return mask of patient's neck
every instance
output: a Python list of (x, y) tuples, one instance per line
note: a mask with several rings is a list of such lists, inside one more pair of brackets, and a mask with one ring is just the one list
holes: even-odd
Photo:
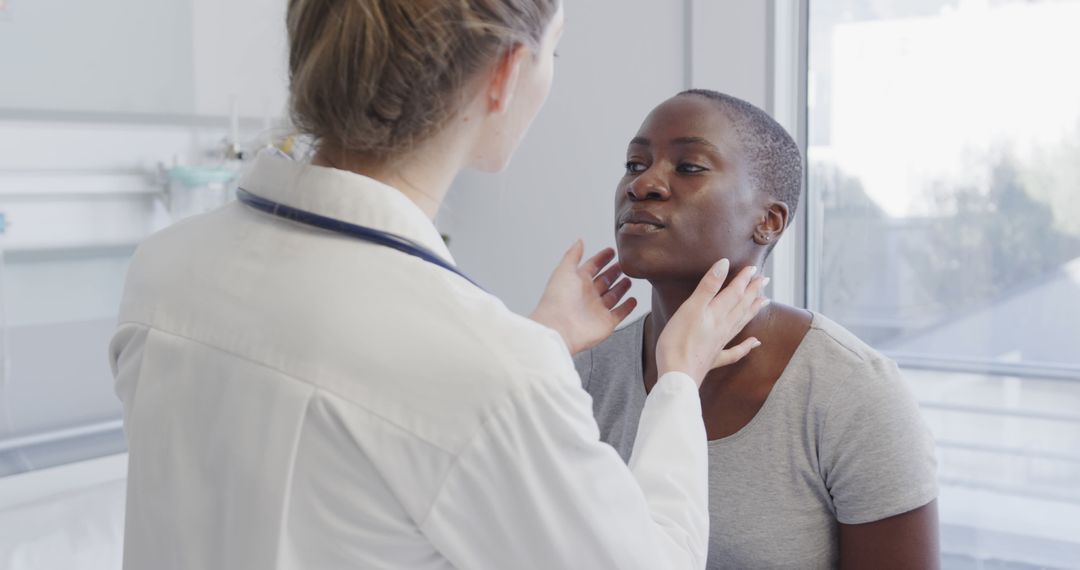
[[(653, 290), (651, 312), (645, 324), (644, 336), (645, 362), (647, 369), (650, 362), (654, 362), (657, 339), (670, 319), (697, 287), (698, 282), (659, 281), (651, 281)], [(773, 305), (769, 305), (760, 311), (743, 330), (738, 333), (727, 346), (733, 346), (752, 336), (766, 343), (768, 334), (768, 323), (774, 309)], [(710, 373), (710, 377), (724, 374), (721, 368)]]
[(648, 322), (648, 327), (655, 331), (657, 337), (670, 319), (696, 288), (697, 283), (683, 283), (675, 281), (652, 282), (652, 299), (651, 312)]

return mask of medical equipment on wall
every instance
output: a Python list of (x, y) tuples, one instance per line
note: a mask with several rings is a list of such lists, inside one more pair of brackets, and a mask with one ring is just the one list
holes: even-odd
[(226, 203), (230, 198), (233, 183), (240, 169), (228, 165), (210, 166), (179, 165), (164, 170), (165, 183), (164, 198), (166, 207), (174, 221), (218, 208)]

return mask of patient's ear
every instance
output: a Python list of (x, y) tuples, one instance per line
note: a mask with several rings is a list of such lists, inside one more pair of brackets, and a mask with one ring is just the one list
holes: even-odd
[(778, 241), (781, 235), (787, 226), (789, 220), (790, 212), (788, 205), (783, 202), (777, 200), (773, 200), (768, 203), (767, 208), (755, 227), (753, 239), (759, 245), (770, 245)]

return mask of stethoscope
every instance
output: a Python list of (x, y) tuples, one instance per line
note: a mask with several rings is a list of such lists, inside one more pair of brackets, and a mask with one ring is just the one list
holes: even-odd
[(295, 208), (256, 195), (242, 188), (238, 188), (236, 194), (238, 201), (250, 207), (278, 217), (382, 246), (391, 248), (443, 268), (456, 274), (483, 290), (485, 289), (456, 267), (428, 249), (404, 237)]

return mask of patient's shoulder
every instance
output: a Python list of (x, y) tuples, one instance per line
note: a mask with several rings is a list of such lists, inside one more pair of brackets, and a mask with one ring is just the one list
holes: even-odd
[(801, 379), (814, 402), (818, 404), (822, 411), (840, 401), (853, 410), (868, 405), (876, 405), (883, 399), (887, 400), (898, 398), (897, 393), (907, 390), (904, 380), (895, 362), (870, 346), (844, 327), (822, 315), (815, 313), (812, 327), (799, 351), (798, 363), (792, 373)]
[(870, 346), (846, 328), (820, 313), (813, 313), (813, 318), (810, 329), (805, 338), (804, 342), (810, 345), (813, 360), (832, 363), (838, 366), (862, 368), (871, 368), (880, 366), (884, 362), (888, 362), (888, 358)]
[(641, 367), (642, 337), (646, 315), (642, 315), (614, 332), (610, 337), (595, 347), (574, 356), (574, 362), (585, 388), (591, 391), (615, 377), (623, 377)]

